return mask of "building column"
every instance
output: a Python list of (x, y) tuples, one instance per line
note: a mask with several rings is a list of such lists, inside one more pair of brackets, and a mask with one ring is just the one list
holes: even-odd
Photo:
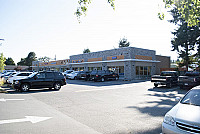
[(156, 71), (156, 63), (152, 63), (151, 75), (155, 75)]
[[(134, 72), (135, 68), (134, 70), (135, 66), (134, 68), (135, 65), (130, 61), (126, 61), (128, 62), (124, 62), (124, 80), (130, 80), (134, 79)], [(134, 65), (134, 66), (133, 67), (133, 65)]]
[(88, 64), (84, 64), (84, 71), (88, 71)]
[(107, 63), (102, 63), (102, 70), (107, 70)]
[(72, 70), (72, 65), (69, 65), (70, 70)]
[(132, 79), (135, 79), (136, 77), (136, 67), (135, 62), (132, 62)]

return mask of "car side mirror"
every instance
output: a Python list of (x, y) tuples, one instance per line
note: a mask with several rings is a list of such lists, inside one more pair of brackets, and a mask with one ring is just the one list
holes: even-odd
[(181, 99), (181, 97), (176, 97), (175, 100), (177, 102), (179, 102)]

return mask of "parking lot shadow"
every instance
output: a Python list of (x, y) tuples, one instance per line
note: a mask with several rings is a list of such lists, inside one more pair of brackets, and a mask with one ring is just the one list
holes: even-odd
[(98, 87), (105, 86), (121, 85), (126, 84), (138, 83), (147, 81), (149, 80), (136, 80), (126, 81), (119, 79), (121, 80), (112, 80), (101, 82), (88, 81), (80, 80), (71, 80), (67, 79), (67, 84), (83, 85), (92, 86)]
[(33, 89), (31, 89), (27, 92), (23, 92), (17, 91), (14, 89), (10, 88), (5, 90), (8, 92), (5, 94), (31, 94), (35, 93), (48, 92), (57, 92), (59, 91), (48, 89), (50, 88)]
[(167, 111), (177, 103), (175, 100), (176, 97), (179, 96), (183, 96), (189, 90), (183, 90), (176, 88), (177, 87), (171, 89), (165, 88), (159, 87), (161, 88), (154, 88), (148, 89), (148, 94), (146, 94), (146, 97), (151, 96), (152, 98), (152, 95), (155, 99), (149, 101), (149, 100), (144, 103), (146, 103), (146, 107), (143, 107), (143, 104), (140, 108), (140, 106), (129, 106), (126, 108), (133, 108), (138, 110), (142, 113), (147, 114), (153, 116), (164, 116)]
[[(152, 117), (161, 117), (163, 118), (166, 113), (175, 105), (178, 103), (175, 100), (176, 97), (179, 96), (184, 96), (185, 92), (186, 94), (188, 90), (182, 90), (177, 87), (171, 88), (171, 89), (164, 87), (160, 87), (156, 88), (152, 88), (148, 89), (148, 93), (144, 95), (147, 96), (144, 98), (147, 98), (146, 101), (142, 102), (143, 103), (136, 105), (138, 106), (131, 106), (125, 107), (131, 109), (135, 109), (139, 111), (140, 113), (145, 114)], [(141, 132), (140, 134), (152, 133), (160, 133), (161, 131), (161, 123), (159, 127), (158, 125), (158, 128), (154, 129), (151, 130), (151, 129), (145, 132)], [(147, 99), (150, 98), (152, 99)]]

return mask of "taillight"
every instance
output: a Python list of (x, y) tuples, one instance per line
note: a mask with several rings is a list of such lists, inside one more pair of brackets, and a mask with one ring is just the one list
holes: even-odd
[(95, 76), (98, 77), (98, 75)]

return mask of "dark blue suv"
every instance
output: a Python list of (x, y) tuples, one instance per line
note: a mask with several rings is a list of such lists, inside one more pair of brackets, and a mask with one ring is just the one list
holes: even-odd
[(66, 85), (66, 80), (62, 73), (58, 72), (47, 71), (43, 71), (41, 72), (35, 73), (31, 75), (25, 79), (14, 80), (13, 83), (13, 88), (14, 88), (21, 91), (25, 92), (29, 91), (30, 88), (47, 88), (51, 89), (54, 88), (54, 90), (60, 90), (61, 86)]

